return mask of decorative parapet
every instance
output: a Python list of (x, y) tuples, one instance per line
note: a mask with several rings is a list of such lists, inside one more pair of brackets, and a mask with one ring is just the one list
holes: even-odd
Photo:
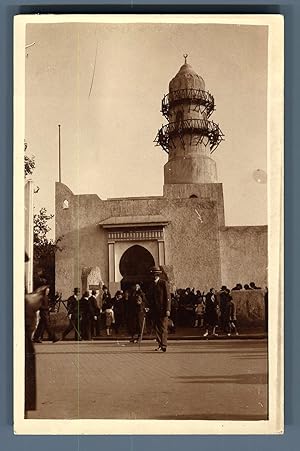
[(108, 240), (111, 241), (133, 241), (158, 240), (162, 240), (163, 238), (163, 230), (140, 230), (134, 231), (136, 230), (129, 231), (131, 230), (128, 230), (124, 231), (108, 231)]

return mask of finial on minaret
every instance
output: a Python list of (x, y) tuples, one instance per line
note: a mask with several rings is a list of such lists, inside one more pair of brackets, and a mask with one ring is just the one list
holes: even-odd
[(185, 60), (185, 64), (187, 64), (187, 60), (188, 54), (184, 54), (183, 56)]

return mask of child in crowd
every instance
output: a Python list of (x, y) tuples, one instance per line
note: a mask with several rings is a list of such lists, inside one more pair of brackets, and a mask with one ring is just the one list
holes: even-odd
[(200, 328), (204, 326), (204, 322), (205, 306), (204, 301), (202, 298), (197, 305), (195, 307), (195, 313), (196, 317), (194, 327), (200, 327)]
[(114, 314), (112, 302), (107, 301), (105, 305), (105, 316), (106, 332), (108, 337), (111, 333), (111, 325), (115, 323), (115, 319)]

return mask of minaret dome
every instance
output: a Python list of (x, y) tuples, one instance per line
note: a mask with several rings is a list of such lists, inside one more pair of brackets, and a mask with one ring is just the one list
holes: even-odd
[(174, 78), (170, 81), (169, 86), (169, 92), (175, 91), (183, 89), (188, 89), (205, 90), (205, 84), (203, 78), (194, 71), (191, 65), (185, 63), (180, 69)]

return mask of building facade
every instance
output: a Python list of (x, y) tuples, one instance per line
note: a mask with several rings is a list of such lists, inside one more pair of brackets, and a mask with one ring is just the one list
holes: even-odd
[(56, 253), (56, 289), (62, 292), (64, 297), (68, 296), (76, 286), (85, 289), (97, 288), (104, 283), (113, 292), (120, 288), (126, 288), (136, 282), (147, 284), (150, 278), (149, 268), (159, 264), (167, 275), (173, 287), (193, 287), (204, 290), (214, 287), (219, 288), (224, 284), (230, 287), (238, 283), (249, 283), (252, 279), (261, 286), (267, 285), (267, 226), (229, 227), (225, 226), (223, 191), (222, 184), (217, 182), (217, 167), (212, 155), (223, 139), (221, 128), (210, 119), (215, 107), (214, 98), (205, 88), (204, 80), (186, 62), (171, 81), (168, 94), (163, 97), (161, 110), (167, 122), (158, 132), (154, 141), (168, 153), (168, 161), (164, 167), (163, 196), (127, 198), (102, 200), (96, 195), (76, 195), (63, 183), (56, 183), (55, 203), (56, 239), (62, 238), (62, 251)]

